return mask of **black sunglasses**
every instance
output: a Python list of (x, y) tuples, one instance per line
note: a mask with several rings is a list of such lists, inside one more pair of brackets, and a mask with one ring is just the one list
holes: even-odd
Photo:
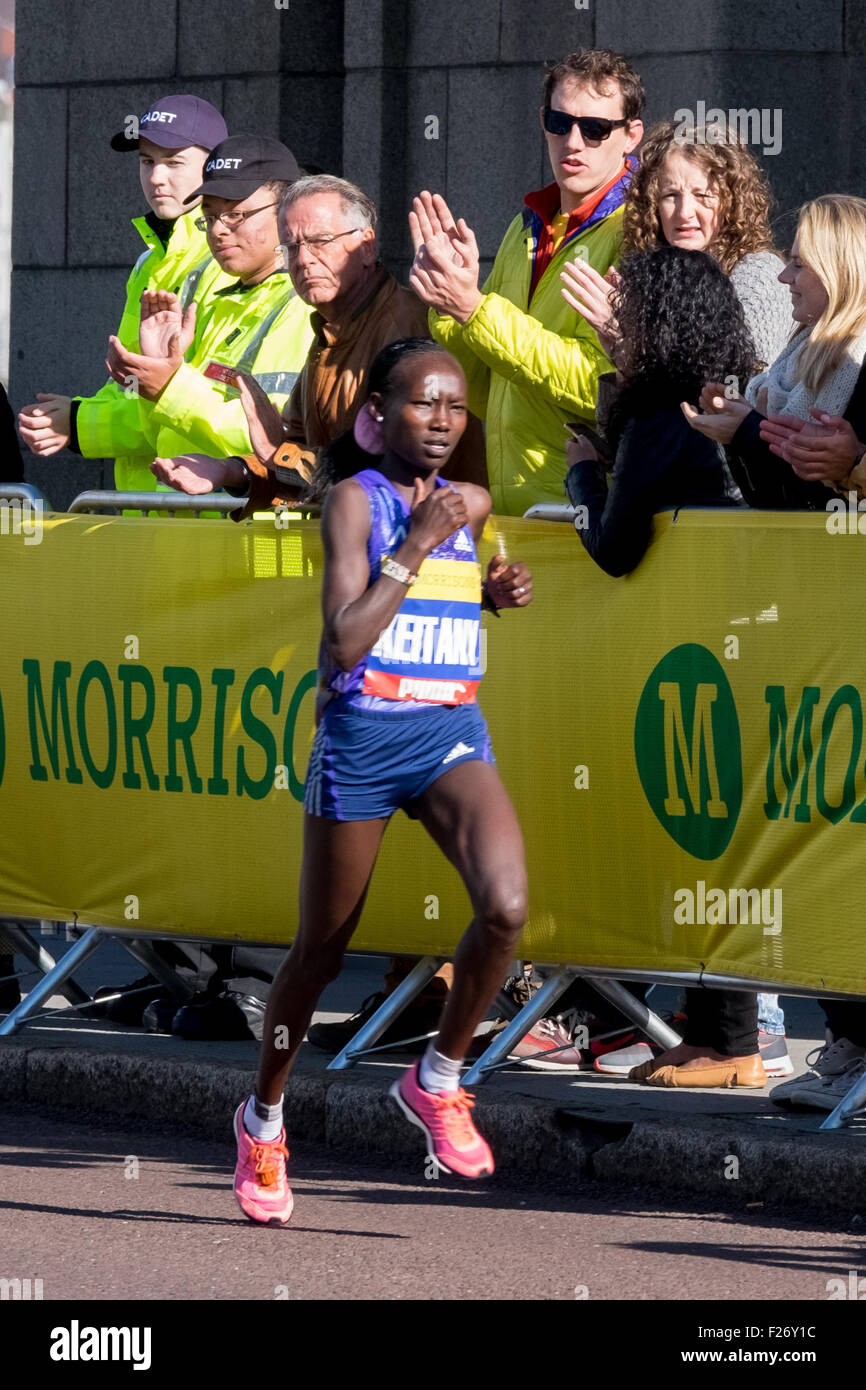
[(574, 116), (546, 105), (544, 109), (544, 127), (550, 133), (556, 135), (567, 135), (574, 125), (578, 125), (582, 138), (591, 141), (602, 141), (607, 139), (615, 128), (627, 126), (631, 122), (626, 118), (615, 120), (604, 118)]

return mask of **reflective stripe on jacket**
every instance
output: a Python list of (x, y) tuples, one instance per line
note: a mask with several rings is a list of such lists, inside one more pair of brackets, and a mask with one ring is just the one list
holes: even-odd
[(296, 293), (287, 272), (278, 270), (257, 285), (246, 287), (236, 281), (210, 295), (197, 321), (195, 337), (183, 363), (155, 403), (141, 403), (155, 455), (170, 457), (193, 451), (217, 457), (249, 454), (251, 449), (248, 427), (236, 386), (206, 375), (209, 365), (229, 367), (253, 374), (274, 403), (281, 409), (288, 399), (306, 359), (313, 337), (310, 308)]

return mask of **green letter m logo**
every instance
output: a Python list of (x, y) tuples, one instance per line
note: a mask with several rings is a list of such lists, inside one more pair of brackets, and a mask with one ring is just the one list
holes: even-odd
[(670, 651), (657, 665), (642, 691), (635, 719), (635, 754), (640, 782), (654, 814), (667, 833), (687, 852), (703, 860), (718, 858), (724, 852), (734, 832), (742, 802), (742, 774), (739, 726), (733, 695), (725, 673), (717, 658), (706, 648), (697, 644), (684, 644)]
[(720, 794), (712, 725), (712, 705), (718, 694), (717, 685), (699, 684), (696, 689), (691, 741), (688, 747), (682, 707), (682, 692), (679, 684), (665, 680), (659, 684), (658, 695), (664, 706), (664, 748), (667, 791), (664, 808), (668, 816), (684, 816), (686, 812), (685, 802), (678, 793), (678, 780), (675, 759), (675, 740), (693, 813), (701, 813), (701, 753), (704, 753), (710, 795), (706, 806), (707, 814), (713, 818), (727, 817), (728, 809)]

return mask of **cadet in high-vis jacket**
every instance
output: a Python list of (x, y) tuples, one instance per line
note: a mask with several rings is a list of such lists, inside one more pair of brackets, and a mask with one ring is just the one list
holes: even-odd
[[(197, 225), (199, 198), (190, 206), (186, 199), (201, 185), (203, 164), (213, 147), (226, 138), (228, 132), (222, 114), (208, 102), (189, 94), (160, 97), (128, 131), (119, 131), (110, 142), (116, 152), (137, 152), (142, 190), (149, 206), (148, 213), (131, 221), (146, 245), (127, 280), (125, 304), (116, 335), (125, 348), (138, 351), (140, 303), (144, 290), (175, 292), (184, 310), (205, 288), (216, 289), (230, 281), (215, 265), (203, 231)], [(154, 490), (157, 484), (149, 469), (154, 453), (143, 431), (136, 383), (129, 378), (119, 383), (111, 379), (91, 397), (40, 394), (35, 403), (24, 407), (19, 418), (22, 439), (36, 456), (47, 457), (65, 448), (91, 459), (114, 458), (114, 483), (119, 490)]]

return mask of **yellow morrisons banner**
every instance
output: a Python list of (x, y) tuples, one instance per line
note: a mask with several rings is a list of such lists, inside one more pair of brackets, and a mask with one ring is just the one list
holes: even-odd
[[(824, 516), (718, 512), (657, 517), (651, 549), (633, 577), (614, 581), (595, 568), (566, 524), (496, 519), (487, 528), (482, 559), (499, 549), (530, 564), (536, 600), (528, 609), (485, 618), (488, 672), (480, 693), (500, 770), (518, 808), (527, 843), (532, 895), (524, 952), (538, 961), (719, 973), (866, 994), (866, 783), (862, 693), (866, 687), (863, 581), (866, 538), (828, 532)], [(7, 525), (0, 536), (0, 915), (67, 919), (136, 931), (288, 943), (295, 932), (305, 770), (312, 739), (321, 564), (317, 524), (52, 516), (29, 538)], [(365, 949), (449, 953), (467, 924), (468, 904), (458, 879), (420, 828), (400, 813), (389, 830), (355, 946)]]

